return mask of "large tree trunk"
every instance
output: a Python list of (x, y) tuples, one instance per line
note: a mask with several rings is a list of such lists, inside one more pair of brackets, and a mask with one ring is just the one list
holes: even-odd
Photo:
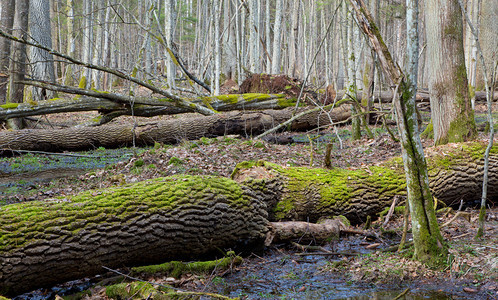
[(116, 268), (126, 265), (139, 265), (163, 262), (175, 258), (189, 258), (212, 254), (219, 254), (219, 250), (237, 246), (252, 248), (263, 245), (268, 226), (266, 205), (258, 195), (228, 179), (213, 177), (202, 177), (178, 176), (142, 182), (123, 188), (84, 193), (76, 197), (4, 206), (0, 211), (0, 294), (14, 295), (40, 287), (103, 272), (102, 266)]
[[(140, 125), (133, 129), (133, 125), (112, 125), (96, 127), (62, 129), (58, 130), (36, 130), (8, 131), (0, 132), (0, 143), (4, 149), (13, 149), (56, 151), (89, 149), (101, 146), (108, 147), (118, 147), (133, 144), (133, 140), (140, 145), (152, 144), (156, 142), (165, 143), (176, 143), (182, 140), (188, 140), (230, 134), (253, 135), (261, 133), (273, 127), (277, 124), (284, 122), (293, 116), (293, 108), (284, 110), (270, 110), (252, 113), (234, 112), (209, 116), (193, 116)], [(330, 119), (318, 111), (300, 118), (293, 122), (290, 130), (298, 130), (309, 129), (330, 124)], [(342, 107), (332, 110), (331, 117), (333, 122), (345, 120), (350, 116), (349, 111)]]
[[(41, 0), (30, 0), (29, 25), (30, 38), (35, 42), (48, 48), (52, 48), (52, 37), (50, 19), (50, 5), (49, 1)], [(31, 74), (33, 79), (44, 80), (51, 82), (55, 82), (55, 73), (53, 60), (53, 56), (48, 52), (39, 48), (31, 47), (29, 50), (29, 57), (31, 65)], [(32, 100), (38, 101), (53, 98), (54, 92), (34, 87), (32, 91)]]
[[(9, 79), (7, 93), (7, 102), (14, 103), (22, 103), (24, 98), (24, 85), (16, 82), (24, 79), (26, 74), (26, 66), (27, 60), (26, 45), (19, 43), (12, 44), (11, 53), (11, 58), (9, 66)], [(24, 0), (20, 1), (16, 1), (16, 9), (13, 34), (23, 39), (27, 39), (28, 33), (29, 0)], [(18, 129), (23, 128), (22, 119), (13, 119), (8, 122), (9, 127), (13, 129)]]
[[(334, 168), (330, 170), (301, 167), (285, 167), (265, 162), (239, 164), (233, 174), (233, 179), (255, 189), (265, 189), (265, 193), (274, 195), (273, 202), (274, 208), (269, 214), (270, 221), (294, 220), (315, 222), (321, 218), (342, 215), (347, 217), (352, 223), (364, 222), (367, 216), (374, 215), (390, 205), (395, 195), (406, 195), (406, 181), (401, 158), (395, 158), (380, 165), (353, 170)], [(449, 205), (459, 205), (461, 199), (467, 203), (480, 200), (482, 185), (482, 168), (485, 145), (476, 143), (439, 147), (428, 154), (428, 173), (431, 191), (438, 200)], [(489, 201), (498, 200), (498, 156), (496, 152), (490, 158)], [(492, 148), (498, 150), (498, 146)]]
[(469, 140), (475, 136), (476, 130), (473, 112), (471, 106), (464, 55), (462, 13), (458, 1), (448, 0), (428, 0), (424, 2), (426, 15), (427, 50), (430, 67), (430, 79), (429, 86), (431, 101), (432, 122), (434, 130), (434, 139), (436, 145), (452, 142), (459, 142)]
[[(342, 215), (355, 222), (376, 214), (390, 205), (394, 196), (406, 193), (402, 160), (397, 158), (376, 166), (355, 170), (331, 169), (288, 168), (264, 162), (240, 164), (234, 173), (234, 180), (209, 176), (175, 176), (140, 182), (118, 188), (85, 192), (79, 195), (50, 200), (0, 206), (0, 293), (13, 295), (39, 287), (102, 272), (102, 266), (111, 267), (164, 262), (175, 258), (196, 257), (219, 251), (224, 248), (262, 246), (271, 220), (315, 220)], [(435, 149), (429, 159), (429, 174), (434, 195), (446, 203), (458, 202), (462, 196), (467, 201), (480, 196), (483, 145), (475, 143), (449, 146)], [(495, 146), (490, 161), (490, 199), (498, 199), (498, 147)]]

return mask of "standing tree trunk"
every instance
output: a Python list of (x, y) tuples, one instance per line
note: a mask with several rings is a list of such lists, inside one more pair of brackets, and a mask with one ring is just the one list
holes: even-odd
[(426, 0), (425, 3), (427, 43), (427, 51), (430, 68), (430, 80), (429, 85), (431, 108), (431, 114), (434, 133), (435, 145), (469, 140), (476, 135), (475, 121), (470, 101), (464, 55), (462, 13), (457, 1), (449, 0)]
[[(7, 72), (8, 74), (9, 63), (11, 44), (11, 40), (7, 39), (0, 39), (0, 104), (4, 104), (6, 101), (6, 96), (8, 77)], [(1, 2), (1, 8), (0, 25), (7, 33), (12, 34), (12, 29), (14, 21), (15, 9), (15, 0), (6, 0)]]
[(284, 10), (283, 4), (284, 4), (283, 0), (276, 0), (276, 9), (274, 31), (273, 49), (272, 58), (272, 69), (271, 74), (277, 74), (281, 73), (281, 63), (280, 65), (281, 57), (281, 51), (282, 29), (282, 24), (283, 8)]
[(407, 185), (407, 197), (412, 218), (412, 228), (415, 250), (414, 256), (419, 260), (430, 263), (440, 263), (445, 261), (447, 256), (447, 250), (440, 232), (434, 210), (433, 201), (429, 186), (427, 167), (419, 132), (416, 114), (415, 96), (418, 61), (418, 0), (407, 0), (407, 38), (409, 74), (407, 80), (398, 65), (394, 63), (393, 59), (382, 38), (363, 0), (350, 0), (356, 12), (359, 25), (368, 37), (372, 47), (377, 53), (381, 66), (392, 82), (397, 88), (398, 96), (395, 100), (396, 115), (401, 138), (402, 154)]
[[(85, 26), (83, 32), (83, 61), (87, 63), (92, 63), (93, 35), (93, 19), (92, 15), (93, 5), (91, 0), (84, 0), (84, 4)], [(82, 88), (90, 88), (91, 78), (92, 73), (90, 68), (86, 68), (81, 76), (79, 87)]]
[(220, 87), (220, 77), (221, 67), (220, 63), (221, 59), (220, 34), (220, 17), (221, 19), (219, 0), (213, 0), (212, 10), (213, 8), (214, 33), (213, 38), (213, 42), (214, 70), (214, 75), (213, 79), (214, 83), (214, 88), (212, 91), (215, 96), (219, 95)]
[[(174, 31), (175, 31), (176, 15), (175, 8), (176, 4), (176, 0), (165, 0), (165, 5), (164, 9), (165, 17), (165, 34), (167, 39), (166, 43), (168, 48), (172, 49), (173, 45)], [(170, 90), (175, 87), (175, 78), (176, 70), (175, 65), (170, 54), (167, 50), (165, 54), (166, 58), (167, 78), (169, 89)]]
[[(75, 50), (76, 40), (74, 32), (74, 15), (73, 0), (67, 0), (66, 9), (67, 19), (66, 17), (67, 26), (66, 31), (67, 29), (67, 54), (72, 57), (75, 57)], [(72, 64), (68, 63), (65, 69), (64, 80), (64, 84), (69, 86), (73, 86), (73, 73)]]
[[(52, 40), (50, 18), (50, 6), (49, 1), (41, 0), (30, 0), (29, 25), (28, 24), (31, 39), (40, 44), (47, 47), (52, 48)], [(53, 60), (53, 56), (46, 51), (32, 46), (29, 50), (29, 55), (31, 70), (31, 74), (34, 79), (55, 82), (55, 73)], [(54, 94), (53, 92), (39, 88), (33, 88), (32, 99), (36, 101), (53, 98)]]
[[(16, 103), (22, 103), (24, 96), (24, 85), (16, 82), (24, 79), (26, 71), (26, 64), (27, 60), (26, 47), (25, 43), (14, 43), (12, 46), (11, 60), (9, 66), (9, 72), (10, 76), (8, 88), (7, 102)], [(24, 0), (20, 1), (16, 1), (16, 10), (13, 33), (22, 39), (27, 39), (28, 35), (29, 0)], [(13, 129), (20, 129), (23, 127), (22, 120), (17, 118), (8, 120), (8, 126)]]

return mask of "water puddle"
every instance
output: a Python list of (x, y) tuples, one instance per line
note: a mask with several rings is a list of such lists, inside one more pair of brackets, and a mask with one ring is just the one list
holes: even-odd
[(4, 157), (0, 158), (0, 194), (11, 192), (17, 192), (27, 188), (35, 182), (48, 182), (54, 179), (80, 175), (91, 169), (105, 168), (108, 165), (127, 160), (136, 153), (141, 153), (145, 149), (130, 149), (132, 148), (110, 149), (99, 148), (92, 151), (79, 152), (75, 153), (71, 152), (59, 153), (29, 153), (11, 157)]

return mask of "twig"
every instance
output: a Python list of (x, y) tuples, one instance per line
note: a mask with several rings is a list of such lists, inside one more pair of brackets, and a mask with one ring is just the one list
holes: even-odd
[(393, 300), (397, 300), (404, 296), (405, 295), (410, 291), (410, 288), (406, 288), (404, 291), (394, 298), (393, 299)]
[(136, 277), (130, 276), (119, 271), (104, 266), (101, 267), (109, 271), (125, 277), (126, 278), (137, 281), (148, 283), (159, 286), (164, 288), (176, 290), (186, 292), (188, 291), (184, 290), (167, 285), (159, 284), (161, 283), (149, 282)]
[(395, 195), (393, 201), (393, 202), (389, 210), (387, 215), (386, 216), (385, 220), (382, 226), (385, 227), (389, 221), (391, 217), (394, 212), (399, 196), (400, 195)]

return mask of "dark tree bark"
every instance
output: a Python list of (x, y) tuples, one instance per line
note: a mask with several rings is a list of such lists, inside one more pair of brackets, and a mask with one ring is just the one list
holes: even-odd
[[(185, 140), (197, 139), (203, 137), (211, 137), (229, 134), (240, 134), (244, 136), (251, 136), (265, 131), (293, 116), (293, 108), (284, 110), (268, 110), (254, 113), (234, 112), (209, 116), (186, 117), (159, 122), (140, 125), (133, 130), (133, 125), (108, 125), (96, 127), (75, 128), (56, 130), (38, 130), (6, 131), (0, 132), (0, 143), (3, 149), (20, 150), (31, 150), (54, 151), (90, 149), (102, 146), (107, 148), (124, 146), (133, 144), (135, 133), (135, 142), (140, 145), (153, 144), (157, 142), (169, 144)], [(304, 130), (330, 124), (330, 119), (318, 111), (300, 118), (292, 124), (291, 130)], [(350, 113), (346, 108), (340, 107), (333, 110), (330, 115), (334, 122), (349, 119)]]

